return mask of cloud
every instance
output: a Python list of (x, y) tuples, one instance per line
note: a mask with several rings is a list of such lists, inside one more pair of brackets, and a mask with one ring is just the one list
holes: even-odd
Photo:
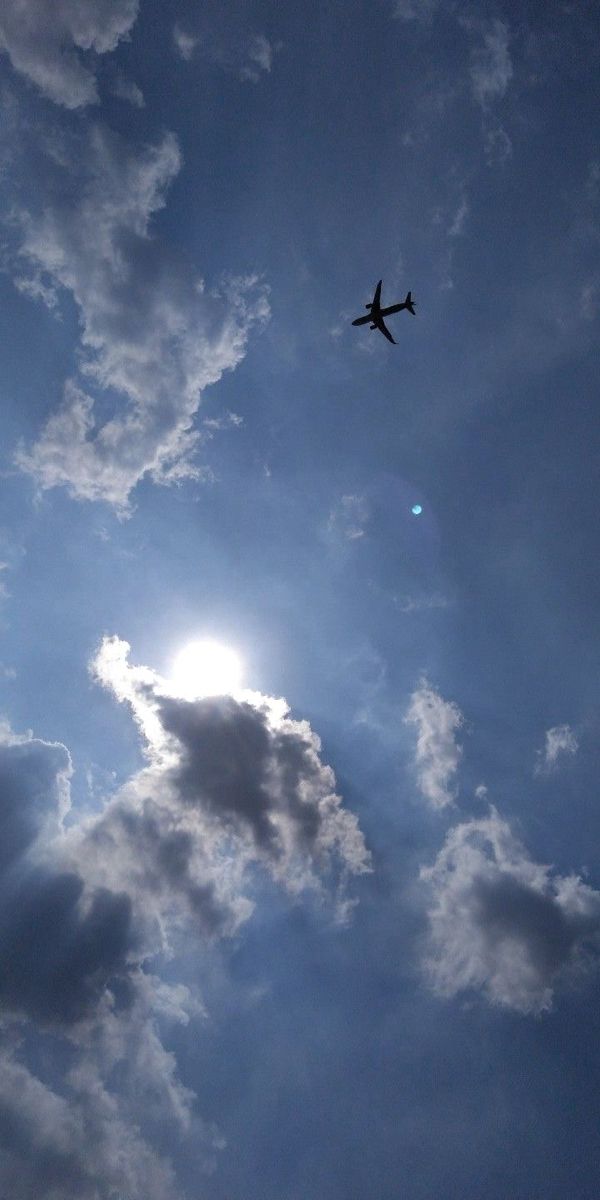
[(600, 893), (582, 882), (578, 875), (562, 876), (531, 860), (493, 807), (487, 819), (467, 821), (451, 830), (433, 866), (421, 869), (421, 878), (430, 891), (428, 951), (423, 965), (430, 984), (441, 995), (450, 997), (468, 989), (482, 990), (490, 1003), (524, 1013), (539, 1013), (551, 1007), (556, 986), (585, 965), (591, 946), (596, 950), (600, 928)]
[(464, 194), (461, 200), (448, 229), (448, 235), (453, 238), (460, 236), (464, 233), (464, 228), (466, 219), (469, 213), (469, 202)]
[(176, 24), (173, 29), (173, 42), (176, 51), (184, 61), (190, 61), (193, 55), (199, 39), (185, 32)]
[(574, 755), (579, 749), (578, 739), (569, 725), (565, 724), (548, 729), (545, 734), (545, 744), (542, 750), (537, 751), (537, 761), (535, 769), (535, 774), (549, 773), (556, 768), (558, 757), (566, 755)]
[(224, 1142), (217, 1131), (198, 1117), (196, 1095), (179, 1080), (175, 1055), (164, 1046), (164, 1029), (205, 1019), (201, 997), (181, 983), (163, 981), (157, 972), (162, 962), (197, 944), (233, 934), (250, 916), (254, 903), (245, 893), (261, 867), (296, 899), (307, 891), (330, 903), (337, 920), (346, 921), (353, 903), (347, 897), (348, 877), (370, 871), (370, 858), (355, 817), (342, 807), (332, 770), (321, 761), (319, 739), (306, 722), (291, 719), (286, 702), (251, 692), (190, 702), (181, 699), (152, 669), (129, 665), (127, 643), (107, 637), (93, 663), (94, 677), (130, 707), (144, 740), (146, 765), (92, 815), (83, 817), (69, 810), (72, 764), (66, 747), (0, 726), (0, 868), (0, 1192), (19, 1200), (91, 1200), (120, 1193), (132, 1200), (171, 1200), (179, 1191), (168, 1148), (195, 1173), (210, 1169)]
[(199, 47), (204, 58), (228, 72), (235, 73), (242, 82), (258, 83), (262, 75), (270, 73), (273, 63), (274, 54), (281, 49), (281, 43), (273, 43), (263, 34), (248, 34), (241, 37), (225, 30), (218, 33), (212, 30), (204, 32), (202, 38), (185, 31), (177, 23), (173, 29), (173, 42), (176, 53), (185, 61), (191, 61)]
[(342, 496), (337, 504), (333, 507), (329, 516), (327, 528), (332, 533), (338, 533), (344, 538), (351, 541), (364, 537), (369, 516), (369, 506), (365, 497), (357, 494), (348, 494)]
[(246, 49), (247, 62), (240, 69), (240, 79), (257, 83), (260, 79), (262, 73), (267, 73), (271, 72), (274, 50), (278, 47), (274, 47), (264, 35), (260, 34), (251, 37)]
[(418, 785), (422, 794), (434, 808), (440, 809), (452, 803), (455, 796), (449, 785), (457, 770), (463, 749), (455, 743), (455, 734), (465, 721), (456, 703), (444, 701), (436, 690), (424, 679), (417, 690), (412, 694), (405, 721), (416, 726), (418, 731), (415, 761)]
[(474, 48), (471, 55), (471, 80), (474, 93), (480, 105), (485, 108), (493, 101), (503, 98), (513, 74), (513, 67), (508, 47), (509, 33), (507, 25), (498, 19), (493, 19), (482, 30), (483, 44)]
[[(242, 359), (251, 327), (264, 322), (269, 313), (265, 290), (255, 277), (223, 280), (218, 291), (207, 293), (187, 264), (172, 258), (165, 243), (152, 237), (151, 219), (164, 206), (166, 191), (182, 165), (177, 139), (169, 132), (157, 143), (138, 151), (102, 125), (95, 125), (81, 142), (61, 144), (59, 166), (49, 162), (52, 184), (36, 212), (21, 206), (18, 219), (23, 236), (18, 250), (21, 276), (26, 267), (34, 283), (68, 292), (78, 306), (81, 328), (80, 381), (68, 380), (61, 408), (50, 416), (36, 444), (17, 453), (17, 465), (32, 475), (41, 490), (62, 485), (77, 499), (104, 500), (126, 513), (132, 488), (147, 474), (157, 483), (171, 483), (202, 476), (193, 458), (200, 436), (192, 427), (202, 391)], [(97, 419), (93, 390), (107, 398), (116, 413), (101, 424)]]
[(135, 21), (138, 10), (138, 0), (56, 0), (52, 5), (45, 0), (19, 0), (18, 4), (6, 4), (0, 16), (0, 48), (9, 54), (14, 69), (27, 78), (49, 99), (69, 109), (76, 109), (99, 101), (92, 60), (84, 57), (85, 52), (106, 53), (114, 50), (120, 40), (128, 34)]
[(414, 20), (426, 23), (430, 21), (440, 5), (440, 0), (395, 0), (394, 5), (393, 16), (399, 19), (406, 21)]
[(140, 109), (145, 107), (145, 102), (143, 94), (138, 85), (134, 82), (121, 75), (117, 75), (112, 83), (111, 88), (113, 95), (130, 103), (135, 107)]
[[(148, 971), (148, 960), (162, 948), (140, 908), (140, 896), (126, 871), (117, 879), (115, 888), (100, 885), (89, 868), (89, 850), (93, 844), (99, 875), (102, 844), (93, 841), (94, 821), (72, 825), (67, 835), (62, 824), (69, 807), (70, 756), (63, 745), (16, 733), (4, 722), (0, 728), (0, 837), (2, 880), (0, 891), (0, 1125), (0, 1193), (21, 1200), (34, 1196), (51, 1200), (93, 1200), (118, 1188), (133, 1199), (173, 1200), (175, 1180), (168, 1161), (151, 1147), (167, 1130), (202, 1147), (198, 1164), (209, 1163), (220, 1139), (194, 1115), (195, 1096), (177, 1080), (175, 1057), (162, 1046), (157, 1023), (185, 1023), (204, 1011), (190, 991), (181, 985), (167, 985)], [(32, 1038), (45, 1059), (44, 1082), (27, 1061)]]
[[(235, 845), (237, 866), (232, 882), (239, 889), (246, 864), (259, 863), (292, 894), (308, 890), (323, 895), (323, 880), (335, 889), (337, 916), (344, 920), (351, 906), (345, 896), (346, 877), (370, 870), (370, 858), (354, 815), (345, 810), (335, 792), (334, 772), (320, 760), (320, 741), (307, 722), (292, 719), (285, 701), (245, 690), (238, 696), (210, 697), (193, 701), (182, 699), (153, 671), (128, 665), (129, 645), (118, 638), (105, 638), (91, 668), (99, 681), (129, 706), (143, 735), (150, 765), (132, 785), (146, 797), (145, 812), (151, 815), (152, 860), (162, 853), (163, 884), (169, 862), (175, 862), (177, 887), (195, 886), (198, 898), (212, 907), (209, 922), (235, 923), (240, 911), (232, 898), (231, 881), (208, 860), (207, 847), (215, 863), (222, 864), (220, 846)], [(192, 879), (189, 869), (192, 865), (204, 871)], [(176, 831), (178, 835), (168, 848), (164, 840)], [(134, 842), (140, 846), (137, 817)]]

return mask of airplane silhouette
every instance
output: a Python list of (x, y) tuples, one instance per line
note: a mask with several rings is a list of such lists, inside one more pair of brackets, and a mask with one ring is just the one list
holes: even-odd
[(378, 328), (390, 342), (397, 344), (384, 323), (383, 317), (391, 315), (406, 308), (412, 315), (415, 315), (414, 302), (409, 291), (404, 302), (382, 309), (380, 303), (382, 281), (380, 280), (377, 285), (372, 302), (365, 305), (369, 311), (368, 315), (360, 317), (352, 322), (353, 326), (358, 326), (369, 323), (371, 330)]

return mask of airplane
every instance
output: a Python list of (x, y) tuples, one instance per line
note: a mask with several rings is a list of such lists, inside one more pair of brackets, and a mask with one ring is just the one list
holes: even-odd
[(360, 317), (352, 322), (353, 326), (358, 326), (369, 323), (371, 330), (378, 328), (390, 342), (397, 344), (384, 323), (383, 317), (391, 315), (406, 308), (412, 315), (416, 315), (410, 290), (407, 294), (405, 301), (382, 309), (380, 303), (382, 280), (380, 280), (377, 285), (372, 302), (365, 305), (369, 311), (368, 315)]

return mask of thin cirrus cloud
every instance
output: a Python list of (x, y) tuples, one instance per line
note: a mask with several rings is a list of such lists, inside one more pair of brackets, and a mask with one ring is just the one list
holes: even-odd
[[(129, 665), (127, 643), (106, 637), (92, 663), (94, 678), (130, 707), (143, 739), (147, 763), (93, 816), (81, 818), (69, 810), (72, 763), (65, 746), (0, 728), (1, 835), (3, 884), (0, 900), (0, 1003), (4, 1031), (14, 1030), (1, 1047), (0, 1190), (17, 1200), (47, 1193), (47, 1171), (63, 1200), (90, 1200), (116, 1192), (164, 1200), (177, 1194), (177, 1180), (164, 1149), (171, 1141), (181, 1160), (207, 1170), (224, 1143), (218, 1131), (198, 1118), (196, 1095), (179, 1080), (176, 1056), (163, 1045), (163, 1029), (205, 1019), (200, 996), (186, 985), (160, 979), (160, 962), (166, 953), (172, 960), (180, 947), (233, 935), (253, 913), (248, 867), (262, 867), (282, 888), (298, 898), (309, 891), (344, 924), (353, 905), (347, 894), (348, 879), (370, 871), (370, 857), (357, 822), (336, 793), (333, 771), (321, 761), (319, 739), (306, 722), (292, 719), (284, 701), (250, 692), (189, 702), (149, 668)], [(34, 1033), (44, 1046), (46, 1069), (41, 1079), (23, 1048), (23, 1033)]]
[(224, 35), (220, 37), (193, 34), (176, 23), (172, 30), (173, 46), (176, 54), (186, 62), (190, 62), (199, 50), (206, 59), (227, 71), (237, 74), (241, 81), (258, 83), (262, 75), (270, 73), (275, 52), (281, 48), (279, 43), (274, 45), (264, 34), (250, 34), (243, 38)]
[(549, 728), (546, 732), (543, 749), (537, 751), (537, 760), (534, 770), (534, 774), (547, 774), (555, 770), (559, 764), (559, 759), (576, 754), (579, 748), (579, 742), (572, 728), (567, 723)]
[(192, 58), (199, 39), (191, 34), (182, 29), (180, 25), (176, 23), (172, 34), (174, 47), (179, 56), (185, 61), (190, 61)]
[(481, 991), (490, 1003), (524, 1014), (536, 1014), (551, 1008), (556, 988), (580, 972), (592, 954), (597, 958), (600, 930), (600, 892), (586, 885), (577, 875), (563, 876), (532, 860), (493, 807), (487, 819), (466, 821), (451, 830), (434, 864), (421, 870), (421, 879), (428, 892), (429, 943), (423, 966), (430, 985), (442, 996), (451, 997), (465, 991)]
[(27, 78), (47, 98), (68, 109), (75, 109), (99, 102), (93, 63), (85, 52), (104, 54), (114, 50), (121, 39), (127, 36), (137, 17), (139, 0), (63, 0), (50, 4), (45, 0), (19, 0), (19, 3), (4, 5), (0, 18), (0, 48), (7, 52), (16, 71)]
[(441, 809), (453, 803), (455, 794), (452, 785), (462, 754), (462, 749), (456, 740), (456, 734), (465, 721), (457, 705), (451, 701), (446, 701), (426, 680), (422, 680), (418, 688), (413, 692), (404, 722), (416, 726), (417, 740), (415, 751), (415, 766), (417, 782), (421, 794), (433, 808)]
[[(473, 48), (471, 56), (471, 78), (474, 94), (480, 104), (484, 107), (503, 97), (513, 76), (513, 66), (509, 50), (509, 31), (507, 25), (499, 19), (495, 19), (484, 25), (481, 31), (482, 42)], [(472, 27), (467, 22), (467, 28)]]
[[(238, 364), (244, 354), (250, 330), (268, 320), (269, 308), (265, 289), (254, 276), (222, 281), (219, 294), (208, 295), (187, 265), (175, 260), (163, 242), (152, 238), (151, 218), (164, 206), (167, 189), (181, 168), (182, 158), (176, 138), (168, 132), (157, 143), (138, 150), (99, 123), (86, 131), (76, 145), (63, 144), (60, 164), (50, 163), (48, 169), (68, 175), (70, 187), (51, 188), (42, 209), (21, 204), (17, 218), (22, 234), (18, 250), (18, 279), (21, 287), (49, 291), (54, 303), (62, 290), (72, 296), (78, 309), (82, 328), (80, 378), (67, 381), (63, 405), (50, 416), (37, 441), (17, 454), (17, 464), (32, 476), (41, 490), (64, 485), (76, 499), (104, 500), (126, 514), (131, 491), (145, 475), (162, 484), (202, 476), (194, 458), (200, 436), (192, 427), (203, 389)], [(95, 423), (93, 389), (119, 398), (116, 415), (102, 424)]]
[[(482, 128), (484, 153), (488, 165), (501, 164), (512, 154), (512, 144), (509, 135), (494, 114), (494, 105), (504, 98), (514, 75), (513, 61), (510, 52), (510, 30), (507, 23), (497, 18), (489, 18), (463, 10), (458, 6), (451, 5), (445, 10), (467, 34), (470, 44), (469, 85), (473, 96), (482, 113)], [(434, 17), (442, 8), (438, 0), (395, 0), (392, 16), (406, 22), (415, 22), (426, 28), (432, 26)]]

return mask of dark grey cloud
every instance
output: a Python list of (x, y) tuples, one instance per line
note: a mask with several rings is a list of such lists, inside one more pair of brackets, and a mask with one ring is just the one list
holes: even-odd
[(0, 1007), (45, 1022), (70, 1024), (85, 1017), (95, 1007), (113, 976), (124, 971), (133, 945), (131, 899), (126, 893), (114, 894), (106, 889), (96, 889), (84, 908), (84, 882), (77, 874), (36, 871), (23, 875), (14, 889), (0, 891)]
[(319, 798), (331, 780), (323, 778), (323, 771), (310, 738), (294, 729), (275, 731), (269, 727), (266, 713), (248, 703), (227, 696), (191, 702), (168, 698), (160, 698), (158, 711), (165, 730), (176, 737), (182, 748), (181, 762), (169, 774), (181, 795), (191, 804), (203, 804), (227, 822), (240, 823), (250, 831), (257, 845), (276, 858), (282, 853), (281, 820), (287, 822), (289, 835), (310, 853), (316, 849), (321, 825)]
[(71, 761), (66, 747), (32, 738), (16, 738), (6, 727), (0, 734), (0, 794), (2, 806), (2, 836), (0, 840), (0, 868), (4, 876), (9, 867), (26, 852), (48, 821), (60, 819), (61, 811), (67, 803), (68, 782), (71, 772)]
[(492, 808), (488, 819), (467, 821), (451, 830), (433, 866), (422, 870), (420, 875), (430, 890), (429, 917), (429, 947), (424, 964), (431, 985), (442, 995), (453, 996), (467, 989), (482, 990), (490, 1002), (523, 1013), (537, 1013), (551, 1008), (556, 987), (569, 981), (598, 952), (600, 933), (600, 893), (582, 882), (578, 875), (562, 876), (530, 859), (507, 825)]
[[(347, 811), (336, 793), (334, 771), (320, 760), (321, 743), (307, 722), (291, 719), (285, 702), (251, 692), (189, 701), (170, 693), (168, 683), (147, 669), (128, 665), (129, 646), (117, 638), (105, 638), (94, 664), (94, 674), (122, 700), (128, 701), (145, 738), (152, 765), (142, 773), (134, 786), (157, 817), (164, 836), (174, 821), (196, 839), (195, 860), (202, 863), (201, 845), (208, 839), (218, 843), (235, 836), (241, 860), (258, 859), (288, 890), (322, 889), (324, 879), (340, 883), (348, 876), (370, 870), (370, 858), (354, 815)], [(342, 916), (346, 902), (341, 900), (339, 911)]]
[[(128, 701), (144, 738), (148, 762), (97, 814), (63, 823), (70, 804), (71, 759), (65, 747), (0, 729), (0, 837), (5, 869), (0, 885), (0, 1147), (0, 1192), (16, 1200), (110, 1200), (116, 1193), (134, 1200), (171, 1200), (179, 1194), (167, 1152), (171, 1144), (199, 1170), (207, 1169), (224, 1143), (217, 1131), (197, 1117), (195, 1094), (179, 1080), (176, 1058), (163, 1044), (162, 1027), (204, 1017), (201, 999), (185, 985), (163, 981), (151, 968), (179, 947), (233, 934), (252, 913), (253, 903), (245, 894), (249, 864), (260, 864), (284, 887), (296, 895), (307, 889), (330, 898), (337, 918), (345, 921), (352, 905), (345, 892), (346, 877), (369, 870), (369, 856), (355, 817), (341, 806), (332, 770), (321, 761), (319, 739), (306, 722), (291, 720), (285, 702), (253, 693), (192, 701), (180, 699), (150, 668), (129, 666), (126, 643), (108, 638), (94, 662), (95, 674), (119, 699)], [(39, 1053), (28, 1059), (32, 1039), (44, 1047), (46, 1070), (39, 1077)]]
[[(178, 1081), (175, 1059), (162, 1045), (156, 1018), (183, 1023), (202, 1012), (199, 1002), (183, 986), (169, 986), (149, 973), (146, 964), (164, 948), (155, 925), (145, 917), (143, 896), (123, 855), (112, 873), (113, 886), (105, 886), (94, 877), (102, 875), (102, 858), (113, 853), (109, 839), (93, 836), (98, 819), (83, 833), (76, 820), (66, 834), (61, 822), (69, 807), (70, 756), (64, 746), (16, 735), (4, 724), (0, 743), (0, 844), (3, 858), (0, 885), (0, 1138), (0, 1193), (16, 1200), (96, 1200), (119, 1192), (133, 1198), (171, 1199), (178, 1193), (169, 1163), (152, 1146), (157, 1124), (178, 1140), (187, 1136), (199, 1147), (199, 1165), (212, 1154), (219, 1141), (193, 1113), (194, 1095)], [(210, 891), (185, 876), (191, 852), (191, 839), (175, 831), (159, 840), (154, 869), (165, 881), (162, 892), (157, 883), (157, 910), (170, 881), (178, 880), (171, 890), (179, 901), (192, 933), (217, 929), (219, 911)], [(41, 1039), (52, 1059), (52, 1047), (64, 1046), (54, 1073), (56, 1086), (40, 1079), (26, 1059), (31, 1038)], [(144, 822), (130, 812), (129, 862), (135, 859), (137, 847), (133, 844)]]

